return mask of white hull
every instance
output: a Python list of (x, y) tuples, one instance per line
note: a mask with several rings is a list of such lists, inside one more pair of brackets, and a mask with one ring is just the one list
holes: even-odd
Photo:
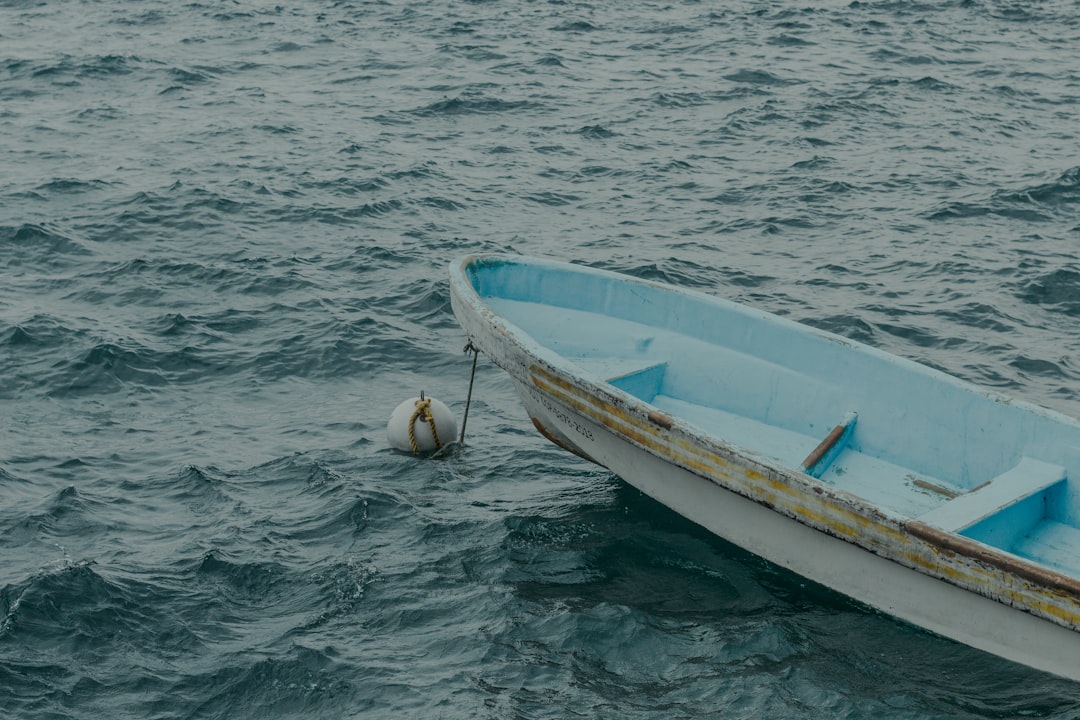
[(712, 298), (587, 268), (527, 259), (468, 259), (450, 269), (453, 312), (476, 346), (512, 377), (537, 430), (557, 444), (612, 470), (634, 487), (728, 541), (811, 580), (935, 633), (1035, 668), (1080, 682), (1080, 486), (1080, 425), (1077, 421), (985, 392), (928, 369), (833, 336)]
[(1062, 631), (1058, 625), (920, 573), (790, 519), (763, 505), (722, 488), (714, 482), (674, 466), (625, 441), (550, 396), (541, 399), (538, 389), (515, 383), (529, 415), (562, 444), (572, 443), (576, 450), (609, 469), (638, 490), (718, 536), (795, 573), (898, 618), (954, 640), (1028, 666), (1080, 682), (1080, 633)]

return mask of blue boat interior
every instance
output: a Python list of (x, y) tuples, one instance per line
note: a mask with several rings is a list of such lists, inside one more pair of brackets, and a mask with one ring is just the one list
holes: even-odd
[(743, 305), (601, 272), (558, 265), (481, 261), (468, 267), (469, 280), (485, 303), (521, 333), (519, 339), (577, 376), (611, 388), (680, 420), (697, 433), (852, 494), (898, 518), (919, 520), (1060, 570), (1080, 573), (1080, 494), (1070, 479), (1080, 468), (1080, 423), (985, 391), (925, 367)]

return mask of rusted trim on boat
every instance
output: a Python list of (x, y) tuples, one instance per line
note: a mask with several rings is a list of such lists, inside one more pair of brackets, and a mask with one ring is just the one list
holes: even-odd
[(916, 478), (912, 481), (912, 485), (921, 489), (926, 490), (950, 499), (959, 497), (961, 493), (941, 485), (927, 481), (923, 479)]
[(912, 536), (942, 550), (972, 559), (1017, 577), (1047, 590), (1071, 595), (1074, 600), (1080, 596), (1080, 581), (1060, 573), (1024, 560), (1016, 556), (996, 550), (986, 545), (957, 534), (947, 532), (916, 520), (905, 523), (906, 528)]
[(673, 421), (672, 418), (658, 411), (654, 410), (648, 413), (647, 417), (652, 423), (666, 430), (670, 430), (673, 425)]
[(601, 464), (577, 447), (550, 431), (535, 417), (531, 417), (532, 423), (539, 433), (548, 440), (557, 446), (595, 464)]

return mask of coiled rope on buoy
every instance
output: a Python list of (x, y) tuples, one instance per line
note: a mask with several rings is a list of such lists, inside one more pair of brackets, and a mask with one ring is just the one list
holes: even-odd
[(387, 439), (394, 449), (401, 452), (410, 452), (414, 455), (436, 453), (453, 444), (456, 437), (459, 444), (464, 444), (465, 424), (468, 418), (479, 351), (470, 340), (464, 351), (473, 353), (472, 369), (460, 436), (452, 411), (441, 401), (433, 397), (428, 398), (422, 390), (419, 397), (412, 397), (400, 403), (394, 410), (387, 424)]
[(403, 452), (411, 452), (415, 455), (437, 452), (447, 447), (457, 435), (458, 430), (452, 411), (442, 402), (436, 398), (426, 396), (422, 391), (419, 397), (412, 397), (400, 403), (393, 412), (387, 424), (387, 438), (393, 448)]
[(415, 423), (420, 420), (428, 424), (437, 450), (441, 449), (443, 445), (439, 437), (434, 416), (431, 410), (431, 399), (423, 397), (425, 393), (421, 392), (421, 396), (415, 403), (415, 408), (409, 421), (408, 426), (409, 441), (414, 454), (418, 454), (420, 449), (415, 436)]

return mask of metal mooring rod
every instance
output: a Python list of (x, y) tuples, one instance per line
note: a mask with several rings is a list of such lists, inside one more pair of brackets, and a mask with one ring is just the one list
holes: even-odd
[(472, 366), (468, 391), (466, 405), (464, 412), (459, 439), (459, 444), (463, 444), (473, 388), (478, 356), (480, 351), (473, 344), (470, 338), (464, 349), (465, 353), (473, 352), (473, 357)]

